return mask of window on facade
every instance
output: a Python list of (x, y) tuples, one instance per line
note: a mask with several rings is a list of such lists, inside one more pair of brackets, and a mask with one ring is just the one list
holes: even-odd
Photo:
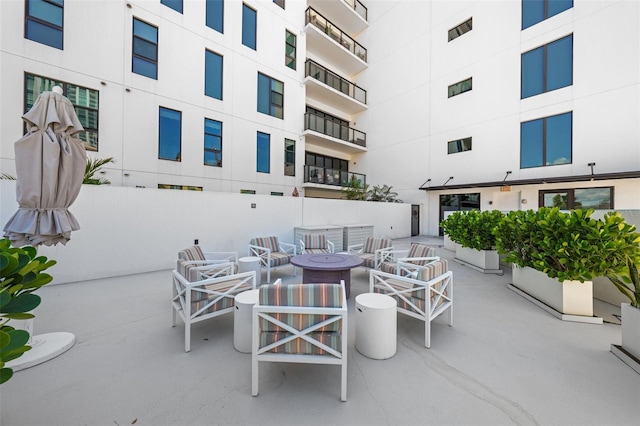
[(63, 49), (63, 18), (64, 0), (27, 0), (25, 3), (25, 38), (59, 49)]
[(522, 54), (521, 59), (521, 99), (572, 85), (573, 40), (572, 34), (553, 42)]
[(262, 132), (257, 132), (257, 172), (270, 173), (270, 135)]
[(539, 205), (546, 207), (557, 207), (562, 210), (579, 209), (613, 209), (613, 187), (603, 187), (599, 188), (584, 188), (568, 189), (546, 190), (539, 191)]
[(283, 9), (285, 9), (285, 0), (273, 0), (273, 3), (277, 4), (279, 6)]
[(467, 79), (449, 86), (448, 89), (448, 97), (450, 98), (465, 92), (472, 90), (472, 77)]
[(448, 41), (451, 41), (472, 30), (472, 18), (469, 18), (468, 20), (460, 24), (453, 28), (448, 31)]
[(522, 28), (523, 30), (573, 7), (573, 0), (522, 0)]
[(526, 168), (557, 165), (564, 164), (570, 164), (572, 160), (572, 112), (566, 113), (534, 120), (521, 123), (521, 168)]
[(223, 62), (223, 56), (208, 50), (205, 50), (205, 95), (222, 100)]
[(282, 196), (284, 195), (283, 192), (271, 192), (270, 195), (275, 196)]
[(253, 9), (245, 4), (243, 4), (242, 23), (242, 44), (256, 51), (256, 43), (257, 21), (257, 12)]
[(204, 165), (222, 167), (222, 122), (205, 118), (204, 129)]
[(175, 161), (181, 161), (181, 112), (163, 107), (159, 107), (159, 159)]
[(162, 4), (180, 13), (183, 13), (183, 0), (161, 0), (161, 4)]
[[(453, 211), (480, 210), (480, 193), (465, 193), (463, 194), (446, 194), (440, 195), (439, 204), (440, 204), (439, 221), (440, 222), (446, 218), (446, 212)], [(443, 229), (439, 227), (439, 235), (442, 236), (444, 235)]]
[(448, 142), (448, 154), (459, 153), (459, 152), (470, 151), (472, 148), (472, 137), (467, 137), (469, 138), (460, 139)]
[(132, 60), (132, 72), (157, 80), (158, 56), (158, 28), (133, 17), (133, 37)]
[(283, 118), (284, 83), (261, 73), (258, 73), (258, 106), (257, 110), (262, 113), (270, 115), (279, 118)]
[(285, 139), (284, 144), (284, 176), (295, 176), (295, 141), (290, 139)]
[(256, 194), (256, 191), (255, 190), (241, 189), (240, 192), (242, 194)]
[(158, 184), (158, 189), (167, 189), (186, 190), (199, 191), (203, 191), (203, 188), (199, 186), (178, 185), (166, 184)]
[(206, 0), (205, 22), (207, 27), (209, 27), (221, 33), (223, 33), (224, 0)]
[(31, 109), (39, 95), (45, 91), (51, 91), (53, 87), (57, 85), (63, 88), (63, 92), (67, 98), (71, 101), (78, 117), (85, 130), (79, 133), (79, 137), (83, 142), (86, 149), (90, 151), (98, 151), (98, 132), (99, 92), (95, 90), (27, 73), (25, 76), (25, 112)]
[(287, 30), (285, 32), (285, 65), (290, 68), (294, 70), (296, 69), (296, 35)]
[(306, 107), (305, 122), (305, 130), (311, 130), (333, 137), (343, 140), (349, 141), (350, 134), (349, 122), (340, 118), (309, 106)]

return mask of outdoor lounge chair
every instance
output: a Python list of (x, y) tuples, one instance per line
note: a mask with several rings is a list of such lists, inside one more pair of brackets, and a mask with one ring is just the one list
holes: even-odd
[(303, 234), (301, 239), (299, 240), (301, 249), (301, 254), (316, 254), (335, 253), (335, 247), (334, 243), (327, 239), (326, 235), (322, 234), (315, 235), (313, 234)]
[(382, 260), (379, 269), (384, 272), (417, 278), (417, 269), (412, 267), (401, 267), (400, 265), (404, 263), (415, 265), (423, 266), (435, 260), (440, 260), (435, 255), (435, 249), (424, 244), (412, 243), (409, 250), (387, 250), (382, 252)]
[(372, 269), (379, 269), (383, 259), (385, 257), (384, 253), (394, 250), (392, 240), (380, 238), (367, 237), (363, 243), (348, 246), (348, 254), (360, 257), (363, 261), (362, 266)]
[[(260, 257), (261, 268), (262, 267), (267, 269), (267, 283), (271, 282), (270, 277), (271, 269), (280, 266), (290, 264), (290, 258), (296, 255), (296, 247), (294, 244), (279, 242), (276, 236), (262, 237), (251, 239), (249, 246), (249, 256)], [(293, 270), (293, 275), (296, 276), (296, 268), (292, 264)]]
[(259, 384), (259, 362), (281, 362), (341, 365), (341, 400), (346, 402), (347, 382), (347, 303), (344, 282), (340, 284), (296, 284), (273, 286), (264, 286), (260, 288), (259, 301), (253, 308), (252, 371), (252, 395), (257, 397)]
[[(184, 276), (193, 281), (197, 279), (195, 275), (192, 279), (187, 275), (184, 267), (188, 265), (191, 274), (199, 273), (201, 277), (217, 276), (229, 272), (226, 268), (228, 263), (232, 263), (234, 266), (231, 271), (231, 273), (237, 272), (238, 258), (237, 252), (203, 252), (200, 246), (197, 244), (179, 251), (178, 254), (178, 271)], [(193, 266), (198, 267), (197, 269), (192, 269)]]
[(185, 328), (185, 352), (190, 352), (190, 338), (191, 324), (229, 313), (234, 312), (234, 299), (237, 294), (247, 290), (255, 289), (256, 284), (255, 271), (233, 274), (234, 264), (229, 262), (213, 276), (202, 273), (200, 270), (209, 266), (199, 267), (180, 259), (178, 268), (173, 271), (172, 326), (176, 325), (177, 315), (183, 320)]
[(431, 321), (440, 315), (445, 313), (449, 326), (453, 325), (453, 274), (448, 269), (447, 260), (442, 259), (434, 261), (424, 266), (409, 264), (400, 261), (402, 267), (418, 268), (417, 278), (406, 277), (375, 270), (370, 270), (370, 292), (374, 292), (386, 294), (396, 299), (398, 312), (418, 319), (425, 322), (425, 348), (431, 348)]

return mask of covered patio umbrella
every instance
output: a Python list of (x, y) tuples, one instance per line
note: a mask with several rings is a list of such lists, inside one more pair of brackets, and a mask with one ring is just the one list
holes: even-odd
[(27, 128), (27, 133), (15, 143), (15, 157), (17, 178), (16, 193), (19, 209), (9, 220), (4, 228), (4, 236), (12, 241), (15, 246), (31, 245), (36, 246), (42, 244), (48, 246), (60, 243), (65, 244), (70, 238), (71, 231), (80, 229), (78, 222), (68, 209), (78, 196), (82, 184), (87, 158), (86, 152), (81, 140), (77, 139), (77, 134), (84, 130), (69, 99), (62, 95), (62, 89), (56, 85), (53, 90), (41, 93), (30, 110), (22, 116)]

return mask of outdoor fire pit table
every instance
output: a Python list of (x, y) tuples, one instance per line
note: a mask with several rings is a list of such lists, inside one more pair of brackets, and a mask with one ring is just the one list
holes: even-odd
[(344, 279), (347, 299), (350, 294), (350, 270), (360, 265), (364, 262), (357, 256), (345, 254), (305, 254), (292, 257), (291, 264), (303, 269), (303, 283), (339, 283)]

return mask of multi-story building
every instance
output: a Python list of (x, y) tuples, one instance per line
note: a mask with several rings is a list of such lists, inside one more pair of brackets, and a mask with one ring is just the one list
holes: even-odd
[(545, 206), (640, 209), (640, 3), (625, 0), (395, 1), (339, 0), (192, 0), (135, 0), (111, 1), (17, 0), (0, 2), (0, 88), (0, 164), (3, 173), (14, 173), (13, 144), (25, 131), (20, 116), (30, 108), (39, 93), (59, 84), (74, 104), (86, 130), (81, 136), (92, 157), (115, 158), (102, 175), (115, 185), (334, 198), (347, 184), (391, 185), (403, 201), (415, 204), (414, 214), (421, 219), (421, 233), (435, 234), (445, 211), (470, 208), (509, 210)]

